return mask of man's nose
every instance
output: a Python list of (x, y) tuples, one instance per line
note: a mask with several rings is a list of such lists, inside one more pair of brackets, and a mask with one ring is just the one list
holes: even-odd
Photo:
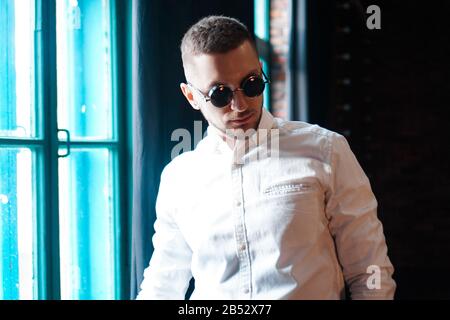
[(236, 90), (233, 95), (233, 97), (231, 103), (231, 108), (233, 111), (237, 111), (241, 112), (246, 110), (248, 106), (247, 105), (243, 92), (240, 90)]

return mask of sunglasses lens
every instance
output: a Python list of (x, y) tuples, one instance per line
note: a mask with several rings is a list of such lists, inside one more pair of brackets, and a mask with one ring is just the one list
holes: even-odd
[(225, 86), (218, 86), (211, 89), (210, 94), (211, 103), (215, 106), (218, 107), (223, 107), (227, 106), (231, 102), (233, 95), (233, 93), (230, 88), (229, 88)]
[(260, 95), (264, 92), (265, 85), (264, 80), (259, 77), (255, 77), (253, 76), (246, 80), (242, 87), (246, 96), (251, 97), (255, 97)]

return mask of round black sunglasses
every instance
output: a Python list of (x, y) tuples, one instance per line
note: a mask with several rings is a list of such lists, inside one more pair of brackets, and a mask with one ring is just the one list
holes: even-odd
[(266, 83), (271, 83), (268, 79), (263, 70), (261, 70), (263, 77), (256, 75), (252, 75), (244, 79), (241, 83), (240, 87), (233, 90), (229, 87), (225, 85), (220, 84), (215, 86), (211, 88), (207, 95), (203, 94), (200, 90), (195, 87), (189, 82), (187, 82), (189, 86), (196, 90), (204, 98), (205, 102), (211, 101), (211, 102), (215, 107), (222, 108), (230, 104), (236, 91), (242, 91), (248, 97), (254, 97), (258, 96), (262, 94), (265, 88)]

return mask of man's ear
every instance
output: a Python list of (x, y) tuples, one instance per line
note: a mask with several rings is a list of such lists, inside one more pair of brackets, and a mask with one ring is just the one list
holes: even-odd
[(200, 109), (196, 101), (195, 100), (193, 93), (190, 87), (185, 83), (180, 83), (180, 88), (183, 94), (186, 98), (187, 100), (195, 110), (199, 110)]

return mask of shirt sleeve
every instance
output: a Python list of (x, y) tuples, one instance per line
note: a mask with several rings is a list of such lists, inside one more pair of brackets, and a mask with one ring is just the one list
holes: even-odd
[(152, 239), (153, 243), (154, 249), (149, 265), (144, 272), (144, 279), (141, 284), (141, 289), (136, 299), (139, 300), (172, 300), (170, 299), (184, 300), (187, 288), (192, 277), (190, 266), (191, 262), (192, 252), (181, 233), (173, 216), (175, 210), (171, 205), (173, 201), (170, 196), (173, 192), (170, 188), (170, 181), (165, 169), (162, 175), (156, 203), (156, 210), (155, 233)]
[(326, 197), (326, 213), (329, 220), (329, 227), (335, 243), (339, 261), (342, 267), (345, 280), (349, 288), (352, 299), (393, 299), (396, 288), (396, 284), (392, 277), (394, 269), (387, 255), (387, 248), (382, 225), (377, 216), (377, 201), (373, 193), (368, 179), (350, 148), (346, 138), (334, 132), (331, 137), (331, 161), (330, 182)]

